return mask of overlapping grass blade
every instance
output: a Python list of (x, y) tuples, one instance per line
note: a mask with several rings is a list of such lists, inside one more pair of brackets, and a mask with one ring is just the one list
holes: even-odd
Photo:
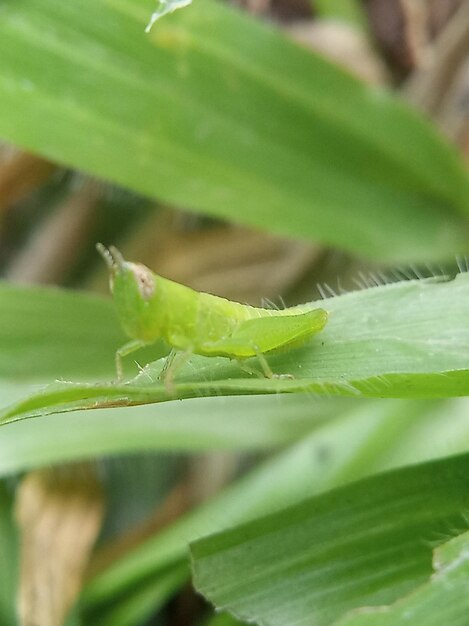
[(282, 233), (317, 240), (379, 259), (436, 259), (467, 249), (468, 178), (461, 160), (428, 124), (381, 89), (366, 86), (317, 56), (282, 37), (280, 33), (219, 3), (202, 0), (159, 21), (148, 36), (143, 32), (154, 7), (153, 0), (78, 0), (69, 3), (52, 0), (26, 0), (2, 4), (0, 18), (0, 137), (54, 159), (179, 206)]
[(109, 300), (86, 294), (50, 288), (18, 286), (2, 282), (0, 288), (0, 379), (34, 382), (58, 379), (83, 379), (94, 380), (100, 377), (111, 377), (115, 374), (111, 355), (126, 339), (119, 327), (114, 307)]
[[(419, 452), (418, 461), (468, 450), (469, 428), (467, 423), (452, 434), (450, 425), (453, 415), (445, 402), (440, 403), (440, 411), (433, 418), (436, 429), (434, 438), (426, 427), (429, 404), (413, 401), (395, 401), (379, 402), (374, 401), (358, 403), (317, 427), (310, 436), (273, 458), (227, 489), (224, 493), (181, 518), (172, 526), (145, 541), (90, 581), (86, 594), (86, 605), (92, 612), (108, 604), (115, 597), (134, 588), (138, 581), (144, 582), (170, 566), (175, 567), (186, 562), (187, 544), (198, 537), (218, 531), (259, 515), (267, 513), (375, 472), (382, 464), (383, 439), (393, 461), (388, 460), (388, 468), (407, 462), (405, 454), (399, 459), (398, 453), (410, 432), (412, 438), (422, 432), (427, 441), (426, 449)], [(441, 427), (448, 422), (447, 437), (438, 441), (438, 423)]]
[(198, 541), (192, 547), (195, 586), (220, 609), (228, 609), (242, 619), (268, 626), (289, 624), (327, 626), (350, 609), (366, 606), (377, 606), (391, 602), (422, 584), (431, 574), (432, 544), (453, 533), (467, 529), (468, 523), (463, 514), (469, 504), (469, 458), (468, 454), (401, 469), (375, 476), (316, 497), (273, 514)]
[(0, 439), (0, 476), (15, 473), (39, 466), (112, 455), (126, 455), (134, 452), (165, 451), (169, 452), (182, 451), (192, 453), (208, 450), (263, 450), (295, 441), (319, 424), (343, 410), (348, 403), (333, 401), (316, 401), (307, 396), (295, 394), (295, 396), (222, 398), (213, 398), (190, 400), (185, 403), (175, 402), (157, 405), (98, 411), (84, 411), (71, 415), (50, 415), (41, 420), (29, 420), (13, 424), (3, 430)]

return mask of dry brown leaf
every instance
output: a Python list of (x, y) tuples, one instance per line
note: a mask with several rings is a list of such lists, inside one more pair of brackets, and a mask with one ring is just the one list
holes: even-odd
[(365, 4), (374, 36), (396, 72), (400, 75), (405, 75), (414, 70), (425, 66), (431, 56), (433, 39), (438, 35), (457, 8), (465, 3), (457, 0), (365, 0)]
[(366, 82), (379, 84), (387, 82), (388, 78), (387, 72), (384, 64), (371, 45), (365, 34), (352, 25), (331, 19), (325, 20), (302, 20), (291, 23), (285, 30), (297, 41), (322, 54), (351, 72)]
[(237, 4), (248, 12), (257, 15), (261, 15), (266, 13), (270, 10), (271, 0), (238, 0)]
[(46, 180), (47, 180), (56, 168), (55, 164), (31, 154), (14, 149), (5, 149), (0, 156), (0, 213), (15, 202), (21, 200)]
[(18, 598), (18, 612), (21, 626), (62, 626), (66, 616), (76, 599), (81, 587), (82, 575), (88, 561), (90, 552), (100, 529), (104, 510), (102, 491), (94, 473), (88, 464), (70, 467), (35, 471), (28, 474), (21, 484), (17, 495), (16, 515), (19, 526), (21, 546), (20, 579)]
[(35, 229), (24, 248), (14, 257), (6, 271), (7, 279), (18, 282), (37, 283), (60, 283), (82, 250), (83, 243), (88, 237), (95, 218), (95, 205), (101, 194), (102, 184), (87, 178)]
[(311, 0), (270, 0), (271, 10), (277, 19), (284, 21), (301, 19), (310, 17), (312, 13), (312, 5)]
[(195, 233), (187, 234), (183, 237), (174, 236), (166, 239), (166, 252), (158, 256), (152, 263), (158, 272), (179, 282), (187, 283), (196, 290), (210, 292), (237, 301), (258, 304), (261, 298), (275, 298), (289, 289), (318, 255), (319, 250), (310, 245), (283, 239), (246, 229), (221, 227)]
[(403, 94), (409, 101), (432, 117), (449, 137), (464, 147), (465, 134), (469, 123), (469, 3), (463, 3), (459, 9), (449, 21), (433, 45), (431, 55), (426, 64), (411, 76), (404, 87)]
[(413, 68), (419, 68), (425, 65), (430, 54), (431, 42), (431, 35), (429, 27), (428, 10), (428, 6), (426, 0), (400, 0), (400, 3), (403, 16), (403, 34), (412, 62)]
[(460, 148), (467, 161), (469, 162), (469, 146), (468, 142), (469, 132), (469, 56), (464, 62), (458, 72), (456, 77), (441, 106), (437, 120), (440, 127), (446, 135), (454, 141)]

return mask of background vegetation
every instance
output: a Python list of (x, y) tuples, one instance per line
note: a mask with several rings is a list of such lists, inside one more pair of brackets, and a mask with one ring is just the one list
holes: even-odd
[[(202, 0), (162, 18), (145, 34), (155, 0), (20, 0), (0, 6), (0, 259), (4, 280), (0, 285), (0, 623), (44, 626), (233, 625), (396, 626), (407, 624), (467, 626), (469, 559), (469, 382), (468, 175), (467, 49), (469, 45), (469, 10), (465, 3), (388, 2), (247, 0), (241, 3)], [(178, 281), (243, 302), (281, 306), (317, 300), (331, 313), (326, 330), (306, 344), (268, 358), (274, 372), (293, 374), (292, 380), (251, 377), (227, 359), (194, 357), (177, 376), (174, 397), (156, 380), (169, 348), (159, 343), (126, 360), (126, 382), (115, 383), (114, 351), (126, 341), (107, 293), (107, 274), (93, 248), (97, 240), (118, 245), (126, 256)]]

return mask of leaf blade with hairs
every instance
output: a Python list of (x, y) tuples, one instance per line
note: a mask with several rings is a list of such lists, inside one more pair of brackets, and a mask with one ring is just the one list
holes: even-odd
[[(302, 392), (360, 397), (440, 398), (467, 395), (469, 391), (469, 369), (467, 359), (469, 340), (467, 313), (469, 305), (469, 274), (460, 274), (453, 281), (435, 280), (409, 281), (351, 293), (323, 301), (320, 306), (329, 312), (329, 321), (323, 331), (300, 347), (269, 355), (269, 364), (275, 373), (293, 375), (292, 379), (272, 379), (251, 377), (241, 370), (237, 364), (221, 358), (195, 357), (179, 372), (171, 393), (157, 379), (163, 365), (162, 360), (150, 365), (135, 379), (125, 384), (107, 383), (56, 383), (3, 410), (0, 414), (0, 425), (21, 419), (70, 410), (127, 406), (210, 395), (236, 395), (290, 393)], [(316, 308), (316, 303), (304, 307)]]

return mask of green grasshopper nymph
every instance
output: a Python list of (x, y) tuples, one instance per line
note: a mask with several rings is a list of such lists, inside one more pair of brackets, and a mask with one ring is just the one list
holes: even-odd
[(174, 367), (174, 355), (180, 351), (186, 358), (193, 353), (205, 356), (221, 356), (242, 361), (247, 358), (257, 357), (265, 377), (274, 377), (264, 355), (278, 349), (305, 342), (310, 337), (321, 330), (327, 322), (327, 312), (319, 308), (304, 312), (294, 309), (274, 310), (249, 306), (207, 293), (199, 292), (155, 274), (143, 264), (127, 262), (115, 247), (106, 248), (101, 244), (97, 244), (97, 249), (104, 259), (109, 269), (111, 289), (123, 329), (132, 340), (116, 351), (116, 365), (118, 380), (122, 379), (122, 357), (162, 338), (173, 350), (163, 369), (162, 378), (169, 384)]

